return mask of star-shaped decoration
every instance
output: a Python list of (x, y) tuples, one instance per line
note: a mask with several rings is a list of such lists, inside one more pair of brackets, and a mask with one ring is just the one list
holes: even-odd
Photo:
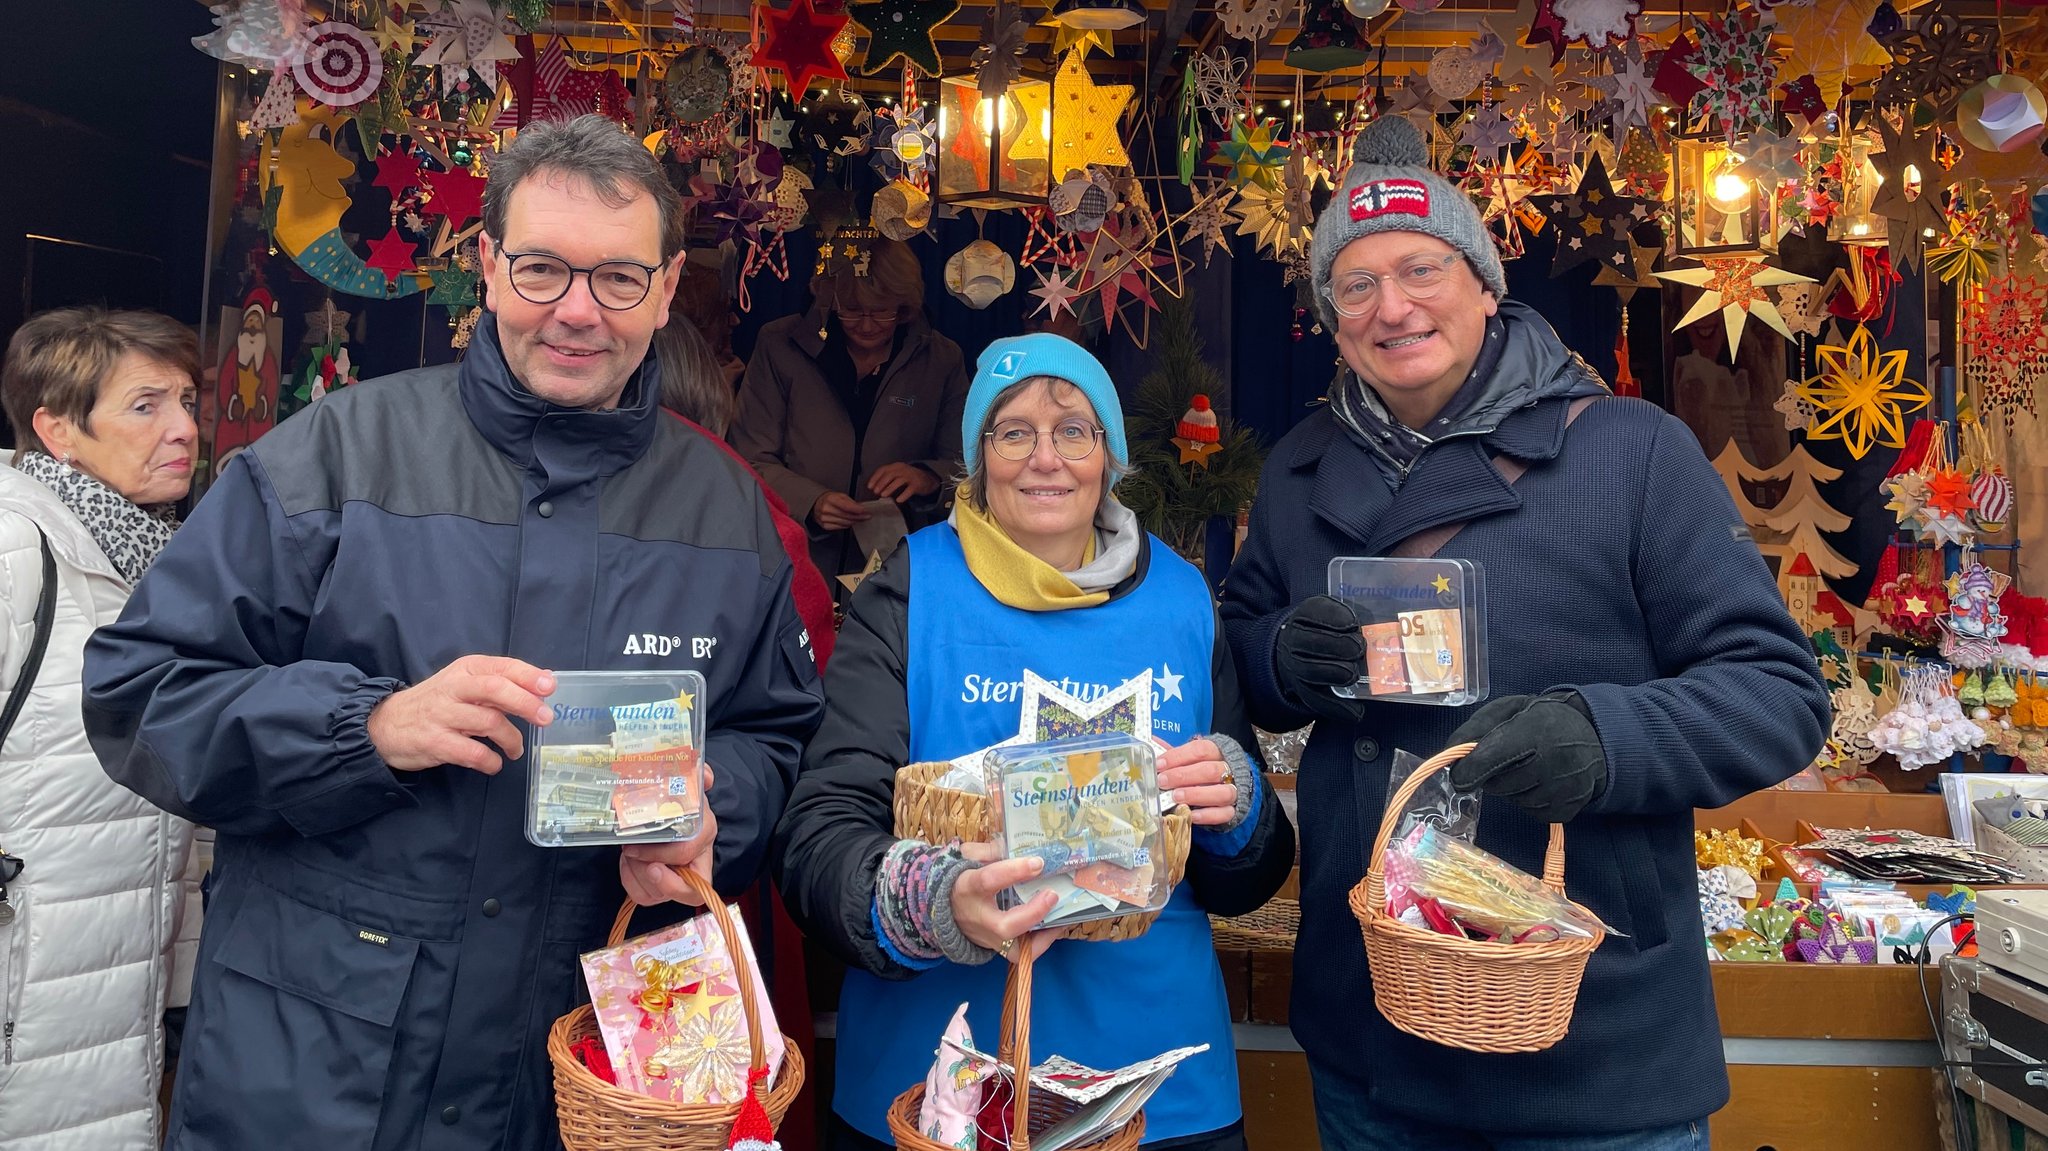
[(1464, 122), (1458, 137), (1460, 143), (1471, 147), (1477, 152), (1486, 152), (1496, 159), (1513, 141), (1513, 125), (1501, 113), (1497, 106), (1488, 106), (1481, 109)]
[(1421, 112), (1434, 116), (1451, 108), (1451, 103), (1432, 88), (1425, 72), (1417, 71), (1405, 75), (1393, 99), (1392, 111), (1397, 114)]
[(1653, 269), (1662, 249), (1659, 244), (1639, 245), (1630, 240), (1627, 244), (1627, 254), (1616, 253), (1596, 271), (1594, 284), (1615, 287), (1624, 304), (1631, 299), (1636, 290), (1646, 288), (1654, 290), (1661, 288), (1661, 282), (1655, 277)]
[(1881, 485), (1881, 489), (1890, 495), (1884, 509), (1893, 513), (1899, 526), (1903, 526), (1917, 515), (1925, 505), (1927, 490), (1927, 479), (1917, 471), (1911, 471), (1886, 479)]
[(1052, 22), (1054, 31), (1053, 57), (1061, 57), (1073, 50), (1084, 58), (1091, 49), (1098, 51), (1105, 56), (1115, 56), (1111, 29), (1090, 27), (1074, 27), (1058, 22)]
[(1801, 180), (1805, 175), (1805, 168), (1800, 156), (1802, 145), (1799, 140), (1779, 135), (1768, 127), (1758, 127), (1740, 144), (1745, 160), (1738, 170), (1741, 175), (1760, 183), (1766, 190), (1779, 183)]
[(1704, 86), (1697, 103), (1700, 113), (1714, 117), (1731, 130), (1770, 121), (1777, 68), (1770, 54), (1770, 30), (1751, 13), (1739, 9), (1723, 17), (1708, 18), (1701, 21), (1698, 48), (1686, 66)]
[(1521, 83), (1520, 77), (1546, 75), (1554, 69), (1556, 58), (1548, 45), (1538, 43), (1533, 45), (1525, 44), (1523, 38), (1536, 22), (1538, 7), (1537, 0), (1520, 0), (1515, 12), (1497, 12), (1484, 18), (1484, 24), (1500, 43), (1501, 56), (1497, 75), (1502, 80), (1511, 84)]
[(1658, 57), (1653, 84), (1655, 90), (1667, 97), (1671, 103), (1681, 108), (1687, 107), (1695, 96), (1707, 87), (1692, 71), (1692, 65), (1700, 51), (1698, 42), (1688, 34), (1682, 33)]
[(1185, 237), (1191, 241), (1199, 239), (1201, 243), (1204, 268), (1218, 249), (1229, 255), (1229, 240), (1226, 229), (1232, 218), (1227, 211), (1235, 193), (1228, 185), (1218, 181), (1213, 190), (1196, 201), (1181, 220)]
[(1095, 84), (1079, 53), (1069, 53), (1062, 61), (1053, 82), (1052, 139), (1054, 169), (1063, 172), (1098, 164), (1115, 167), (1128, 167), (1131, 162), (1120, 137), (1119, 123), (1136, 90), (1134, 84)]
[(1593, 78), (1589, 83), (1605, 97), (1595, 112), (1610, 120), (1618, 133), (1632, 126), (1647, 126), (1650, 109), (1664, 101), (1654, 88), (1654, 72), (1643, 58), (1639, 42), (1632, 39), (1623, 47), (1611, 50), (1606, 55), (1610, 70), (1609, 74)]
[(482, 214), (482, 197), (487, 181), (464, 168), (449, 171), (424, 173), (421, 178), (430, 195), (426, 208), (427, 214), (445, 216), (452, 227), (459, 228), (469, 220), (480, 218)]
[(852, 20), (869, 34), (862, 71), (872, 76), (899, 59), (915, 66), (926, 76), (937, 76), (943, 71), (940, 56), (932, 37), (933, 30), (959, 12), (959, 0), (872, 0), (846, 5)]
[[(1972, 478), (1958, 470), (1937, 469), (1928, 479), (1925, 506), (1939, 513), (1960, 517), (1976, 506), (1971, 494)], [(1905, 352), (1885, 353), (1898, 356), (1902, 366)]]
[(1239, 219), (1237, 234), (1251, 236), (1260, 251), (1277, 256), (1295, 245), (1307, 245), (1310, 230), (1295, 226), (1287, 192), (1273, 190), (1257, 184), (1250, 184), (1241, 190), (1237, 201), (1230, 211)]
[(1619, 267), (1633, 248), (1632, 231), (1641, 218), (1636, 211), (1644, 202), (1615, 193), (1603, 160), (1596, 156), (1588, 163), (1578, 188), (1570, 193), (1534, 196), (1530, 201), (1559, 235), (1551, 275), (1559, 275), (1589, 261), (1599, 261), (1602, 268)]
[(1936, 547), (1954, 546), (1959, 547), (1968, 547), (1974, 542), (1975, 532), (1966, 519), (1954, 516), (1935, 516), (1923, 520), (1922, 526), (1930, 544)]
[[(1883, 142), (1882, 152), (1871, 160), (1884, 178), (1872, 198), (1870, 210), (1892, 222), (1889, 231), (1892, 259), (1906, 268), (1917, 268), (1926, 232), (1940, 233), (1946, 230), (1946, 217), (1939, 204), (1940, 167), (1936, 155), (1939, 139), (1936, 129), (1895, 126), (1890, 116), (1880, 112), (1873, 115)], [(1922, 175), (1918, 194), (1911, 196), (1904, 170), (1911, 165)]]
[(412, 270), (415, 263), (416, 248), (414, 244), (405, 240), (394, 227), (384, 237), (370, 242), (371, 256), (364, 261), (365, 265), (383, 273), (388, 284), (395, 283), (400, 276)]
[(413, 60), (414, 66), (440, 68), (444, 96), (458, 92), (468, 73), (473, 71), (488, 92), (497, 89), (499, 63), (519, 60), (519, 52), (508, 35), (506, 21), (484, 0), (442, 0), (442, 8), (417, 18), (416, 27), (432, 30), (432, 38)]
[(1448, 577), (1441, 574), (1431, 581), (1432, 588), (1441, 594), (1450, 592), (1450, 584)]
[(1756, 257), (1706, 258), (1700, 267), (1654, 273), (1660, 279), (1702, 288), (1702, 296), (1673, 329), (1679, 330), (1716, 311), (1722, 312), (1729, 349), (1738, 348), (1746, 321), (1752, 313), (1789, 338), (1791, 333), (1764, 288), (1800, 282), (1807, 278), (1765, 265)]
[(393, 150), (377, 156), (374, 162), (377, 170), (372, 186), (389, 190), (395, 200), (406, 191), (420, 186), (420, 168), (417, 156), (405, 150)]
[(1276, 139), (1280, 124), (1271, 118), (1255, 123), (1242, 118), (1233, 124), (1230, 139), (1218, 144), (1216, 154), (1210, 161), (1227, 169), (1229, 186), (1240, 188), (1255, 183), (1270, 190), (1276, 190), (1291, 149), (1289, 145)]
[(1080, 294), (1062, 272), (1055, 271), (1048, 275), (1045, 271), (1034, 268), (1034, 273), (1040, 278), (1039, 286), (1029, 290), (1028, 294), (1039, 299), (1040, 303), (1034, 307), (1031, 314), (1035, 316), (1042, 312), (1050, 319), (1057, 319), (1062, 313), (1075, 314), (1072, 302)]
[(1930, 109), (1938, 120), (1951, 116), (1963, 93), (1998, 70), (1997, 54), (1998, 34), (1995, 24), (1959, 20), (1936, 4), (1907, 27), (1879, 38), (1879, 43), (1893, 56), (1890, 64), (1878, 78), (1872, 97), (1879, 106), (1903, 106), (1918, 102)]
[(735, 998), (734, 994), (717, 994), (712, 991), (712, 982), (708, 979), (704, 979), (686, 988), (674, 1000), (675, 1024), (679, 1027), (693, 1018), (709, 1019), (714, 1009), (719, 1005)]
[(1468, 46), (1472, 53), (1474, 62), (1489, 73), (1502, 62), (1506, 52), (1505, 44), (1500, 35), (1490, 26), (1482, 26), (1481, 30), (1472, 40)]
[(1550, 64), (1553, 68), (1560, 60), (1571, 38), (1565, 31), (1565, 22), (1554, 9), (1555, 0), (1537, 0), (1536, 10), (1531, 19), (1526, 40), (1530, 45), (1547, 44), (1551, 51)]
[(793, 97), (801, 98), (817, 79), (848, 79), (844, 66), (832, 49), (832, 42), (847, 26), (851, 18), (843, 12), (821, 13), (815, 10), (811, 0), (791, 0), (789, 7), (780, 10), (763, 5), (760, 10), (761, 18), (767, 26), (764, 38), (752, 57), (755, 68), (781, 70)]
[(403, 17), (402, 10), (386, 10), (370, 33), (382, 52), (410, 55), (415, 42), (412, 24)]
[(1009, 0), (999, 0), (988, 11), (983, 24), (983, 42), (970, 57), (970, 64), (976, 69), (978, 91), (987, 99), (1000, 99), (1019, 77), (1029, 28), (1018, 15), (1017, 5)]
[[(1781, 74), (1793, 77), (1811, 76), (1826, 109), (1839, 105), (1850, 71), (1876, 69), (1889, 63), (1890, 57), (1866, 31), (1882, 0), (1833, 0), (1798, 7), (1783, 5), (1771, 9), (1776, 19), (1776, 32), (1789, 53), (1781, 64)], [(1902, 0), (1893, 6), (1900, 11), (1910, 10), (1915, 4)]]
[(323, 299), (320, 308), (304, 314), (306, 329), (302, 344), (307, 347), (326, 345), (347, 338), (347, 329), (351, 319), (351, 313), (338, 309), (331, 296)]
[(1796, 283), (1782, 286), (1777, 293), (1778, 307), (1793, 333), (1805, 336), (1817, 336), (1829, 315), (1815, 283)]
[(1788, 379), (1783, 382), (1780, 396), (1774, 403), (1773, 408), (1782, 415), (1785, 429), (1789, 431), (1803, 430), (1811, 425), (1816, 413), (1812, 405), (1799, 394), (1799, 385), (1797, 381)]
[(1904, 350), (1880, 351), (1868, 329), (1859, 325), (1846, 346), (1822, 345), (1815, 350), (1821, 367), (1820, 375), (1800, 387), (1800, 394), (1816, 408), (1817, 416), (1807, 435), (1809, 439), (1840, 439), (1853, 458), (1861, 459), (1877, 444), (1901, 448), (1905, 443), (1904, 415), (1927, 406), (1933, 398), (1923, 384), (1903, 377), (1907, 354)]
[(791, 133), (796, 121), (783, 115), (783, 109), (778, 106), (771, 109), (769, 116), (761, 120), (759, 126), (760, 139), (771, 147), (784, 150), (791, 146)]

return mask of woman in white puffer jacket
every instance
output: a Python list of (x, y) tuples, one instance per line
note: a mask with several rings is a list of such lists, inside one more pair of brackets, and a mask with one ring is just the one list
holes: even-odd
[(25, 861), (0, 913), (0, 1151), (156, 1151), (162, 1141), (157, 1092), (164, 1067), (164, 1013), (185, 1002), (199, 920), (194, 829), (109, 780), (88, 744), (81, 720), (81, 655), (93, 630), (117, 618), (133, 586), (176, 527), (170, 507), (188, 493), (197, 457), (192, 410), (200, 378), (197, 344), (188, 329), (157, 313), (68, 309), (33, 317), (14, 334), (0, 373), (0, 398), (22, 448), (0, 479), (0, 706), (18, 691), (48, 570), (54, 570), (54, 616), (41, 666), (0, 751), (0, 849)]

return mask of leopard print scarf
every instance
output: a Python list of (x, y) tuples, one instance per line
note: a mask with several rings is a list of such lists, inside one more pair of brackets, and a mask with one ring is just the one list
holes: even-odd
[(141, 578), (169, 540), (178, 523), (173, 505), (165, 504), (144, 509), (95, 478), (40, 451), (24, 450), (17, 454), (15, 468), (47, 486), (81, 520), (113, 566), (132, 585)]

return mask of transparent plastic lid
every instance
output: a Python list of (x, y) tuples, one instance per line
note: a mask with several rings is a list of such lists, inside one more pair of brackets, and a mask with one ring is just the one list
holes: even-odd
[(1041, 858), (1045, 865), (1040, 877), (1009, 889), (1005, 902), (1011, 907), (1049, 889), (1059, 900), (1042, 925), (1053, 927), (1163, 908), (1170, 893), (1154, 744), (1128, 735), (1099, 735), (991, 748), (985, 757), (990, 800), (998, 806), (999, 845), (1008, 858)]
[(1350, 687), (1331, 689), (1346, 698), (1453, 706), (1480, 702), (1489, 694), (1483, 569), (1468, 560), (1334, 557), (1328, 565), (1328, 594), (1350, 605), (1359, 619), (1366, 648), (1366, 676)]
[(556, 691), (547, 698), (555, 713), (552, 724), (530, 729), (527, 838), (537, 846), (552, 847), (682, 841), (694, 838), (702, 827), (701, 718), (706, 712), (703, 677), (695, 671), (652, 672), (556, 671)]

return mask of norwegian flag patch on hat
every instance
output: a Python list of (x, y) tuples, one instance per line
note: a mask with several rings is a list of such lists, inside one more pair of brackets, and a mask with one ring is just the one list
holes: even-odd
[(1393, 214), (1404, 214), (1426, 217), (1430, 214), (1428, 187), (1417, 179), (1390, 178), (1362, 183), (1352, 190), (1349, 200), (1349, 215), (1354, 222)]

